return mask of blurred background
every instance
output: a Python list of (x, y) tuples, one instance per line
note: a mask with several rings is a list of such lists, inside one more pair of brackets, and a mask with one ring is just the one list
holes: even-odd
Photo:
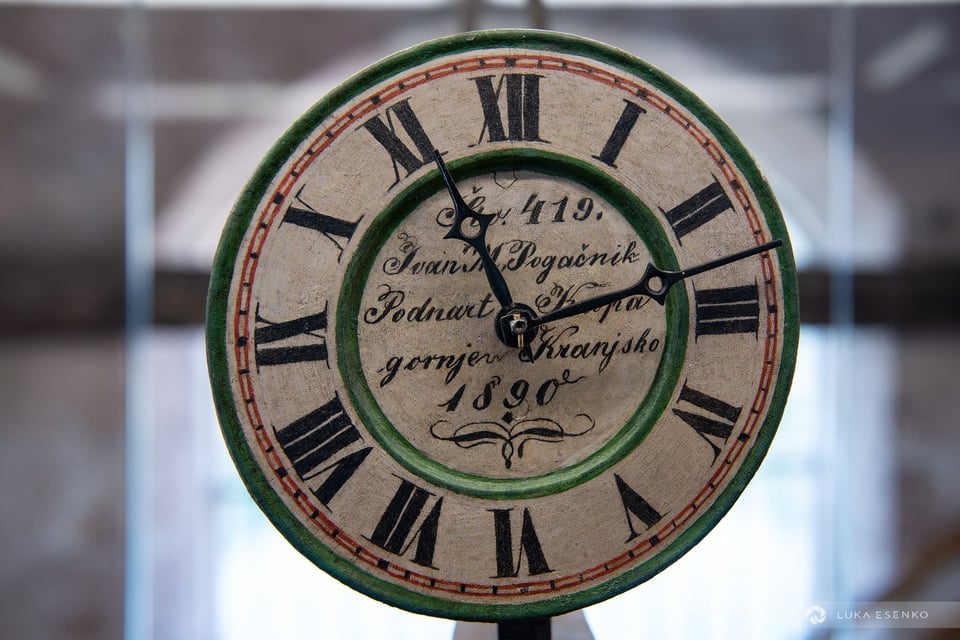
[(796, 380), (780, 432), (756, 478), (729, 514), (703, 542), (660, 576), (584, 613), (596, 639), (659, 637), (680, 638), (959, 637), (960, 629), (860, 630), (812, 624), (809, 607), (847, 602), (958, 602), (960, 594), (960, 6), (947, 2), (732, 2), (389, 0), (204, 0), (0, 2), (0, 483), (0, 638), (232, 639), (273, 637), (451, 638), (454, 623), (403, 613), (343, 588), (293, 551), (248, 498), (221, 442), (206, 375), (202, 331), (207, 278), (216, 242), (234, 199), (268, 147), (295, 118), (341, 80), (391, 52), (437, 36), (478, 28), (543, 26), (605, 41), (647, 59), (701, 95), (738, 133), (772, 183), (788, 220), (799, 268), (802, 328)]

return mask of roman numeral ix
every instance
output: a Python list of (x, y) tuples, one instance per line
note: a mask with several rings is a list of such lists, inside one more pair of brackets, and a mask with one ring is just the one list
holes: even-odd
[(322, 312), (282, 322), (273, 322), (261, 315), (258, 303), (255, 314), (256, 324), (254, 334), (256, 362), (259, 367), (311, 361), (324, 361), (329, 366), (325, 334), (327, 326), (326, 303)]

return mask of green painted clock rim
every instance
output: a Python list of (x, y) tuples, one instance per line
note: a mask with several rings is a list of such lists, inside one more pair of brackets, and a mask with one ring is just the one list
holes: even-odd
[[(540, 30), (506, 29), (454, 35), (426, 42), (394, 54), (356, 74), (321, 99), (285, 132), (263, 159), (236, 202), (222, 234), (214, 260), (209, 287), (205, 333), (208, 365), (213, 397), (223, 436), (246, 489), (271, 522), (299, 551), (336, 578), (370, 597), (417, 613), (457, 619), (494, 622), (560, 614), (600, 602), (648, 580), (693, 548), (734, 505), (766, 454), (785, 407), (795, 368), (800, 330), (796, 271), (787, 231), (772, 191), (745, 147), (727, 125), (691, 91), (645, 61), (609, 45), (578, 36)], [(234, 403), (231, 381), (228, 374), (226, 338), (229, 296), (235, 260), (245, 233), (278, 168), (293, 154), (305, 135), (337, 107), (398, 72), (438, 56), (502, 47), (517, 47), (585, 56), (639, 76), (685, 106), (716, 138), (751, 187), (773, 237), (782, 239), (784, 246), (776, 252), (783, 294), (783, 350), (768, 413), (753, 446), (730, 482), (700, 518), (671, 541), (664, 551), (614, 578), (578, 592), (515, 605), (462, 603), (416, 592), (387, 581), (345, 560), (317, 540), (274, 492), (247, 443)]]
[[(491, 500), (511, 500), (540, 497), (564, 491), (595, 478), (636, 448), (666, 409), (676, 389), (685, 356), (688, 334), (689, 303), (684, 283), (670, 289), (664, 307), (666, 318), (665, 331), (657, 371), (646, 395), (630, 418), (607, 443), (581, 461), (558, 470), (527, 478), (491, 478), (457, 471), (429, 458), (414, 447), (400, 434), (380, 408), (363, 374), (358, 341), (358, 319), (363, 291), (378, 251), (417, 204), (445, 189), (438, 170), (433, 170), (416, 181), (391, 201), (364, 233), (346, 269), (343, 282), (351, 282), (353, 286), (342, 288), (337, 306), (336, 337), (339, 370), (345, 382), (353, 406), (372, 435), (389, 454), (410, 472), (438, 486), (469, 496)], [(579, 184), (604, 198), (632, 227), (651, 254), (657, 266), (669, 270), (678, 270), (679, 266), (663, 227), (646, 204), (606, 174), (586, 162), (535, 148), (524, 148), (479, 153), (447, 162), (452, 175), (460, 179), (500, 170), (518, 169), (565, 178)]]

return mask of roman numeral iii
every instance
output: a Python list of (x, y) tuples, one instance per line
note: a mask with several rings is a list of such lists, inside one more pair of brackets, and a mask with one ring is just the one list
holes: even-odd
[(695, 334), (696, 339), (703, 335), (715, 335), (745, 333), (758, 336), (760, 308), (757, 283), (747, 285), (708, 289), (694, 289), (696, 325)]

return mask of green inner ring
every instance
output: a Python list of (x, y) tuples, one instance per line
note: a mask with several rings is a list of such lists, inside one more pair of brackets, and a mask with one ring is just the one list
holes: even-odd
[[(354, 408), (375, 439), (392, 457), (413, 474), (436, 485), (462, 494), (485, 499), (514, 499), (539, 497), (563, 491), (595, 477), (623, 458), (642, 441), (671, 400), (683, 364), (687, 343), (689, 306), (683, 282), (672, 287), (664, 304), (666, 316), (664, 343), (659, 364), (650, 388), (637, 410), (615, 436), (584, 460), (554, 471), (527, 478), (491, 478), (457, 471), (426, 456), (410, 444), (383, 413), (362, 373), (358, 337), (358, 321), (362, 296), (372, 267), (381, 248), (407, 216), (424, 200), (445, 188), (438, 171), (432, 171), (399, 194), (376, 218), (357, 245), (357, 249), (345, 272), (344, 281), (352, 285), (342, 287), (336, 314), (336, 334), (339, 369)], [(587, 163), (568, 157), (533, 149), (481, 153), (448, 163), (451, 174), (460, 179), (500, 170), (524, 170), (565, 178), (578, 183), (604, 198), (626, 219), (650, 252), (655, 265), (666, 270), (678, 270), (677, 259), (659, 221), (645, 204), (607, 175)]]

